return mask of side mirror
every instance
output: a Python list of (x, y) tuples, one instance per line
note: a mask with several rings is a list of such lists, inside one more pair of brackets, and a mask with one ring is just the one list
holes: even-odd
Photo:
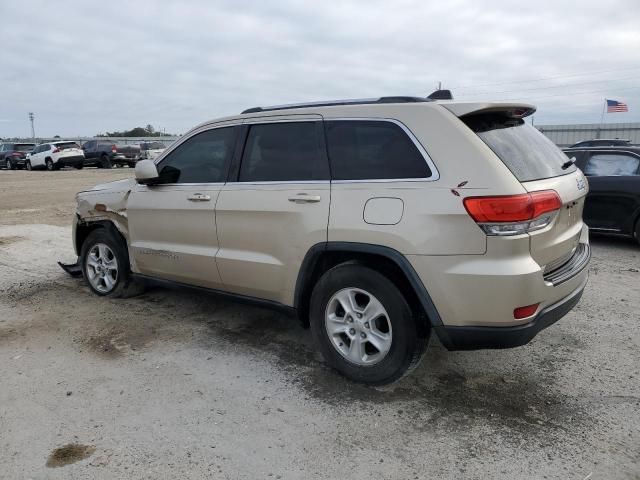
[(159, 174), (154, 162), (150, 160), (139, 160), (135, 165), (135, 177), (138, 183), (143, 184), (153, 184), (157, 182), (159, 178)]

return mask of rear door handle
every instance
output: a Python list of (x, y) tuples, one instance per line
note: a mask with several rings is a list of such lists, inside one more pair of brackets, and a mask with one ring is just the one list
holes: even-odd
[(210, 201), (211, 197), (208, 195), (199, 193), (195, 193), (187, 197), (189, 201), (197, 202), (201, 202)]
[(299, 203), (316, 203), (321, 201), (321, 197), (318, 195), (309, 195), (305, 193), (299, 193), (288, 198), (289, 202)]

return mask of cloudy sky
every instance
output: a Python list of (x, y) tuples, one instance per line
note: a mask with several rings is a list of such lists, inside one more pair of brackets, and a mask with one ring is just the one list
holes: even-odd
[(169, 132), (183, 132), (201, 121), (238, 112), (250, 106), (330, 99), (398, 95), (428, 95), (440, 81), (460, 100), (515, 99), (537, 104), (536, 123), (599, 123), (604, 97), (628, 102), (631, 113), (605, 115), (607, 122), (640, 121), (640, 2), (636, 0), (529, 1), (431, 0), (296, 1), (190, 0), (175, 1), (5, 0), (0, 3), (1, 46), (0, 51), (0, 137), (30, 136), (27, 112), (35, 111), (37, 136), (68, 136), (89, 135), (149, 124)]

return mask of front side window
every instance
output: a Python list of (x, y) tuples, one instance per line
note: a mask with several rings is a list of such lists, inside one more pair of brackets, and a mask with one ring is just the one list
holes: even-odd
[(602, 153), (592, 154), (586, 164), (584, 174), (590, 176), (628, 176), (637, 174), (640, 161), (637, 157), (628, 154)]
[(328, 164), (323, 153), (319, 126), (317, 122), (290, 122), (252, 125), (248, 134), (240, 169), (239, 181), (251, 182), (260, 181), (302, 181), (329, 180)]
[(210, 130), (200, 133), (190, 138), (181, 144), (166, 157), (158, 166), (160, 177), (167, 183), (218, 183), (226, 181), (227, 166), (233, 152), (237, 131), (236, 127), (224, 127)]
[(388, 121), (344, 120), (344, 121), (326, 121), (327, 144), (333, 179), (338, 180), (362, 180), (426, 178), (431, 176), (431, 171), (425, 159), (408, 135), (400, 126)]

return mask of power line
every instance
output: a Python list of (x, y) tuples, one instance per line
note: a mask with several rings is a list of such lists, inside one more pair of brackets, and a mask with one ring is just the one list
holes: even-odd
[[(591, 94), (602, 92), (610, 92), (614, 93), (623, 90), (627, 90), (640, 89), (640, 86), (636, 86), (624, 87), (614, 87), (605, 89), (601, 89), (583, 92), (560, 93), (556, 94), (544, 95), (538, 96), (526, 95), (520, 96), (520, 98), (533, 98), (537, 99), (542, 98), (548, 98), (562, 96), (573, 97), (571, 96)], [(497, 99), (498, 101), (505, 100), (510, 101), (520, 99), (512, 97), (512, 98), (501, 99)]]
[(502, 82), (468, 85), (464, 85), (449, 87), (451, 89), (462, 89), (479, 87), (490, 86), (495, 86), (512, 84), (537, 82), (550, 80), (564, 78), (568, 78), (593, 75), (596, 74), (617, 72), (619, 71), (638, 70), (640, 67), (628, 67), (628, 68), (594, 71), (572, 74), (554, 76), (534, 79), (527, 79), (510, 81)]
[(466, 93), (462, 93), (461, 96), (465, 96), (479, 94), (491, 94), (518, 93), (522, 91), (530, 91), (563, 88), (587, 85), (597, 83), (610, 82), (614, 82), (630, 80), (636, 80), (640, 78), (640, 77), (635, 76), (633, 77), (628, 77), (611, 80), (612, 79), (597, 80), (586, 82), (559, 85), (539, 87), (525, 88), (517, 90), (495, 91), (485, 91)]

